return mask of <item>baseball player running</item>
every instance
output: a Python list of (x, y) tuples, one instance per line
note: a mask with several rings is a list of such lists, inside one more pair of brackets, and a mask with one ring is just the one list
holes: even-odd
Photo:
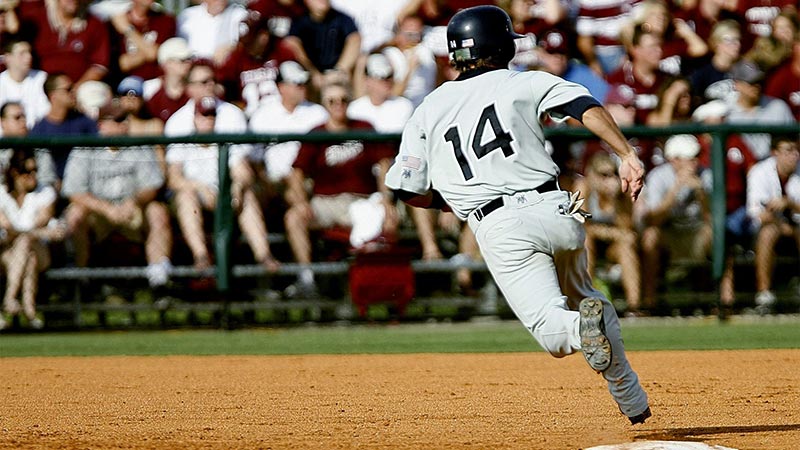
[(513, 311), (539, 344), (554, 357), (563, 357), (580, 350), (591, 367), (606, 378), (611, 395), (632, 424), (642, 423), (651, 415), (647, 396), (625, 356), (618, 318), (611, 303), (592, 287), (584, 245), (584, 215), (578, 195), (560, 190), (556, 180), (559, 170), (545, 149), (545, 139), (541, 122), (546, 114), (555, 120), (577, 119), (614, 149), (621, 159), (619, 174), (623, 190), (635, 200), (643, 186), (644, 167), (606, 110), (581, 86), (543, 72), (514, 72), (506, 69), (515, 52), (514, 38), (522, 37), (513, 32), (509, 17), (502, 9), (492, 6), (478, 6), (457, 12), (446, 27), (450, 61), (461, 74), (455, 81), (447, 82), (428, 95), (404, 127), (400, 151), (385, 180), (397, 197), (414, 206), (451, 210), (469, 224), (477, 239), (486, 264)]

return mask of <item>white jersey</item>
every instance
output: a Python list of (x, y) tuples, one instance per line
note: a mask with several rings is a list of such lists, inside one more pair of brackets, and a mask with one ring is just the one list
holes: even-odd
[[(461, 219), (466, 219), (471, 211), (500, 196), (529, 191), (557, 177), (559, 169), (545, 148), (545, 138), (541, 119), (554, 108), (578, 98), (592, 96), (585, 87), (544, 72), (519, 72), (502, 69), (487, 72), (461, 80), (444, 83), (428, 96), (414, 113), (404, 129), (399, 153), (386, 178), (386, 186), (423, 195), (435, 188)], [(566, 119), (550, 114), (556, 120)]]

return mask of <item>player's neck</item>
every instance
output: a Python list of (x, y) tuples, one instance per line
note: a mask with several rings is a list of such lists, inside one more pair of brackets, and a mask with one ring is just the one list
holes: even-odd
[(494, 67), (482, 66), (484, 67), (471, 68), (464, 71), (457, 77), (455, 81), (460, 81), (468, 79), (491, 71), (502, 69), (504, 68), (499, 67)]

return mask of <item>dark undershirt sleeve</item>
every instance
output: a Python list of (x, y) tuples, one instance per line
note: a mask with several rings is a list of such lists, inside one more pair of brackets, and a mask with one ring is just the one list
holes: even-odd
[(570, 102), (553, 108), (552, 111), (563, 116), (569, 116), (577, 120), (582, 122), (582, 117), (585, 111), (593, 107), (602, 106), (597, 100), (590, 96), (583, 96), (577, 98)]

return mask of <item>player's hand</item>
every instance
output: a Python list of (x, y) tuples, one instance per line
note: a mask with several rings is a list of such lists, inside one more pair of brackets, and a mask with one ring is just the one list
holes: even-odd
[(633, 202), (637, 199), (644, 185), (644, 166), (642, 162), (632, 150), (627, 156), (623, 158), (619, 170), (619, 176), (621, 183), (622, 192), (628, 192)]

